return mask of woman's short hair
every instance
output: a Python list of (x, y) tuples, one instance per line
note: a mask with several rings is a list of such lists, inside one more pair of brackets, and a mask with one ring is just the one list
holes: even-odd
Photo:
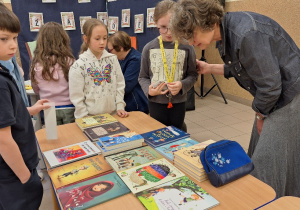
[(120, 52), (122, 46), (125, 52), (131, 49), (131, 39), (129, 35), (126, 32), (122, 31), (118, 31), (114, 34), (109, 36), (108, 41), (109, 42), (112, 44), (114, 50), (118, 52)]
[(2, 3), (0, 1), (0, 30), (4, 31), (8, 31), (14, 33), (20, 33), (21, 29), (20, 23), (18, 17)]
[(216, 23), (220, 24), (224, 15), (224, 10), (222, 6), (218, 0), (179, 0), (172, 15), (170, 27), (174, 38), (180, 41), (184, 39), (188, 39), (192, 38), (194, 30), (198, 28), (202, 31), (212, 31)]

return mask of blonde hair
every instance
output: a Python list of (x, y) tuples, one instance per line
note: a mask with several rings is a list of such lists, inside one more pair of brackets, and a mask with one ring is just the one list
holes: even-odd
[(86, 20), (82, 28), (83, 29), (83, 33), (87, 38), (87, 43), (83, 42), (81, 46), (81, 49), (80, 54), (81, 54), (87, 50), (89, 46), (89, 44), (93, 29), (97, 26), (103, 26), (106, 30), (108, 32), (106, 25), (101, 21), (97, 19), (93, 18)]
[(162, 17), (166, 15), (171, 11), (172, 11), (173, 8), (175, 4), (176, 3), (172, 0), (165, 0), (158, 2), (156, 5), (154, 12), (153, 19), (154, 17), (154, 21), (156, 24), (158, 20)]
[(2, 3), (0, 1), (0, 30), (4, 31), (8, 31), (12, 33), (20, 33), (21, 29), (20, 23), (18, 17)]
[(192, 38), (194, 30), (198, 28), (199, 29), (204, 32), (213, 30), (215, 23), (220, 24), (224, 15), (224, 10), (218, 0), (179, 0), (175, 9), (172, 17), (170, 23), (170, 27), (174, 38), (180, 41), (184, 39), (188, 39)]
[(58, 80), (53, 78), (54, 71), (50, 72), (50, 69), (54, 67), (56, 63), (60, 65), (64, 74), (64, 78), (68, 81), (68, 75), (69, 69), (75, 59), (72, 53), (72, 50), (70, 46), (70, 38), (66, 32), (63, 28), (61, 24), (54, 22), (48, 22), (41, 27), (37, 37), (36, 46), (34, 53), (33, 58), (30, 69), (31, 76), (31, 80), (34, 84), (38, 84), (35, 78), (35, 71), (34, 69), (36, 64), (39, 63), (43, 65), (42, 75), (43, 79), (48, 81), (52, 80), (56, 81)]
[(131, 39), (129, 35), (126, 32), (122, 31), (117, 31), (116, 33), (112, 35), (108, 38), (108, 43), (109, 41), (112, 45), (114, 50), (115, 49), (118, 52), (120, 52), (122, 46), (125, 52), (131, 49)]

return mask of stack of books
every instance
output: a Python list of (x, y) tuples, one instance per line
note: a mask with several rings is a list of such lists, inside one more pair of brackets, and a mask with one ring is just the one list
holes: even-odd
[(128, 132), (121, 133), (114, 135), (107, 136), (99, 138), (97, 142), (96, 143), (99, 148), (104, 156), (121, 152), (131, 149), (139, 147), (141, 147), (143, 142), (144, 142), (144, 138), (140, 135), (133, 131), (126, 131)]
[(207, 180), (207, 176), (200, 159), (200, 154), (204, 148), (210, 144), (216, 142), (213, 140), (208, 140), (201, 143), (196, 144), (192, 146), (184, 148), (178, 151), (174, 152), (174, 165), (187, 174), (196, 180), (200, 182), (206, 180)]

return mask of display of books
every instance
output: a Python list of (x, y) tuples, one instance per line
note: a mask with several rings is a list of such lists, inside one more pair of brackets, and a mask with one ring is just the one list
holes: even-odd
[(148, 132), (141, 134), (143, 136), (145, 143), (154, 148), (173, 142), (177, 140), (189, 137), (191, 135), (173, 126), (168, 126), (166, 127)]
[(129, 193), (131, 192), (128, 188), (118, 176), (115, 172), (97, 176), (87, 180), (65, 187), (63, 187), (57, 190), (57, 196), (61, 205), (63, 210), (79, 210), (88, 208)]
[(98, 141), (98, 138), (110, 135), (112, 135), (125, 132), (130, 130), (126, 127), (126, 126), (119, 122), (112, 122), (114, 123), (103, 124), (105, 125), (100, 125), (83, 129), (83, 133), (93, 142)]
[(139, 192), (156, 186), (161, 184), (175, 179), (185, 175), (183, 173), (164, 158), (162, 158), (157, 160), (147, 163), (125, 170), (117, 172), (117, 173), (129, 188), (131, 192), (135, 194)]
[(133, 131), (128, 131), (126, 132), (125, 132), (113, 135), (102, 137), (98, 139), (98, 142), (107, 150), (115, 149), (121, 147), (126, 147), (130, 145), (134, 145), (137, 147), (142, 146), (142, 144), (144, 141), (143, 137), (135, 132)]
[(52, 181), (52, 182), (56, 189), (89, 178), (100, 174), (107, 173), (108, 171), (112, 171), (112, 167), (107, 163), (102, 155), (97, 155), (92, 157), (81, 160), (74, 162), (49, 170), (48, 173)]
[(161, 155), (152, 148), (149, 146), (145, 146), (141, 147), (130, 150), (116, 154), (105, 157), (106, 160), (116, 172), (118, 172), (122, 170), (124, 170), (137, 166), (162, 158), (163, 156)]
[(96, 155), (101, 153), (101, 151), (90, 141), (88, 140), (86, 141), (70, 145), (52, 150), (43, 152), (43, 154), (45, 158), (49, 164), (51, 168), (66, 164), (72, 162), (92, 156)]
[(181, 177), (176, 179), (157, 186), (153, 188), (145, 190), (136, 194), (137, 197), (148, 210), (158, 209), (163, 210), (175, 209), (182, 210), (190, 209), (201, 210), (209, 209), (215, 206), (219, 205), (219, 202), (202, 188), (199, 186), (186, 176)]
[(173, 153), (186, 147), (188, 147), (200, 143), (196, 141), (188, 137), (188, 138), (181, 139), (161, 146), (155, 148), (158, 152), (171, 161), (173, 161), (174, 158)]
[(81, 130), (82, 130), (89, 127), (93, 127), (110, 123), (119, 121), (111, 115), (107, 113), (104, 114), (100, 114), (98, 115), (88, 116), (83, 118), (79, 118), (75, 119), (76, 124), (78, 125)]

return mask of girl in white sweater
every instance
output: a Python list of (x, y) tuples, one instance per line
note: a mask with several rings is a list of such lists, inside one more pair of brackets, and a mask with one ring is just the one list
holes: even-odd
[(107, 28), (102, 22), (93, 18), (88, 20), (87, 20), (83, 26), (83, 43), (81, 47), (81, 53), (78, 60), (71, 67), (69, 74), (69, 84), (70, 98), (75, 107), (75, 118), (81, 118), (89, 115), (104, 114), (102, 113), (117, 114), (121, 117), (127, 117), (128, 113), (124, 110), (125, 106), (124, 97), (125, 81), (118, 61), (116, 55), (108, 53), (105, 49), (107, 44), (108, 33)]

